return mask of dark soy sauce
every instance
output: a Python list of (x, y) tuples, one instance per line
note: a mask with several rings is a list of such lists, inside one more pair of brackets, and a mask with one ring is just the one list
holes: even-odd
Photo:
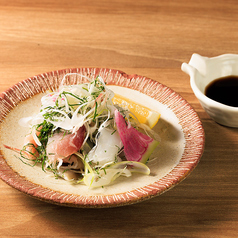
[(207, 86), (205, 89), (205, 95), (210, 98), (216, 101), (229, 106), (238, 107), (238, 76), (226, 76), (228, 77), (224, 77), (216, 79), (209, 84)]

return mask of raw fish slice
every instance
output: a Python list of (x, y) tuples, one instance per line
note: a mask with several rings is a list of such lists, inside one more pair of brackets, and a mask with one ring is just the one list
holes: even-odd
[(118, 110), (115, 110), (115, 120), (120, 137), (122, 142), (124, 146), (124, 152), (127, 160), (130, 161), (135, 161), (139, 162), (146, 163), (152, 153), (159, 143), (159, 142), (148, 136), (138, 131), (130, 125), (127, 125), (125, 120)]
[(85, 138), (85, 131), (86, 131), (84, 126), (81, 126), (75, 133), (69, 134), (62, 132), (57, 133), (57, 132), (51, 137), (49, 138), (47, 146), (47, 153), (49, 156), (52, 155), (56, 155), (59, 157), (67, 157), (78, 151), (81, 147)]

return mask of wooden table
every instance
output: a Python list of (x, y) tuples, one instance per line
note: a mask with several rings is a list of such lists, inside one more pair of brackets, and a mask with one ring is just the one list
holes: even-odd
[(143, 75), (167, 85), (184, 97), (196, 110), (204, 126), (206, 137), (205, 151), (198, 166), (187, 179), (171, 190), (160, 196), (139, 204), (111, 209), (79, 209), (56, 206), (30, 198), (0, 181), (0, 237), (142, 237), (238, 237), (238, 130), (221, 126), (212, 121), (204, 111), (190, 88), (189, 77), (180, 70), (182, 62), (188, 62), (192, 54), (196, 52), (204, 56), (212, 57), (225, 53), (238, 53), (238, 6), (235, 0), (188, 1), (152, 0), (102, 0), (98, 1), (82, 0), (77, 1), (59, 0), (16, 1), (12, 0), (0, 0), (0, 93), (20, 81), (38, 74), (59, 69), (79, 67), (103, 67), (119, 69), (129, 74)]

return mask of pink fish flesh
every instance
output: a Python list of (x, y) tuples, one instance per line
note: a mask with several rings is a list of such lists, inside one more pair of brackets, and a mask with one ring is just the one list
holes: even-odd
[(51, 137), (49, 137), (47, 146), (46, 150), (48, 155), (54, 155), (58, 157), (67, 157), (73, 154), (78, 151), (81, 147), (85, 138), (85, 132), (86, 130), (84, 126), (81, 126), (75, 133), (69, 134), (66, 132), (61, 132), (57, 133), (57, 132)]

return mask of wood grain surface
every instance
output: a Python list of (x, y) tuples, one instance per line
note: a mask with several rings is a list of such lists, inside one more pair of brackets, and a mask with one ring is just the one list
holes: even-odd
[(202, 108), (191, 90), (188, 76), (180, 70), (182, 62), (188, 62), (192, 54), (196, 53), (210, 57), (226, 53), (238, 53), (238, 1), (226, 0), (175, 1), (167, 0), (102, 0), (98, 1), (82, 0), (49, 0), (32, 1), (26, 0), (0, 0), (0, 93), (20, 81), (38, 74), (59, 69), (79, 67), (98, 67), (118, 69), (130, 74), (142, 75), (160, 82), (176, 91), (190, 103), (199, 115), (204, 126), (206, 137), (205, 151), (198, 166), (189, 177), (171, 190), (160, 196), (139, 204), (111, 209), (81, 209), (62, 207), (42, 202), (29, 197), (0, 181), (0, 237), (192, 237), (238, 237), (238, 129), (221, 126), (212, 121)]

